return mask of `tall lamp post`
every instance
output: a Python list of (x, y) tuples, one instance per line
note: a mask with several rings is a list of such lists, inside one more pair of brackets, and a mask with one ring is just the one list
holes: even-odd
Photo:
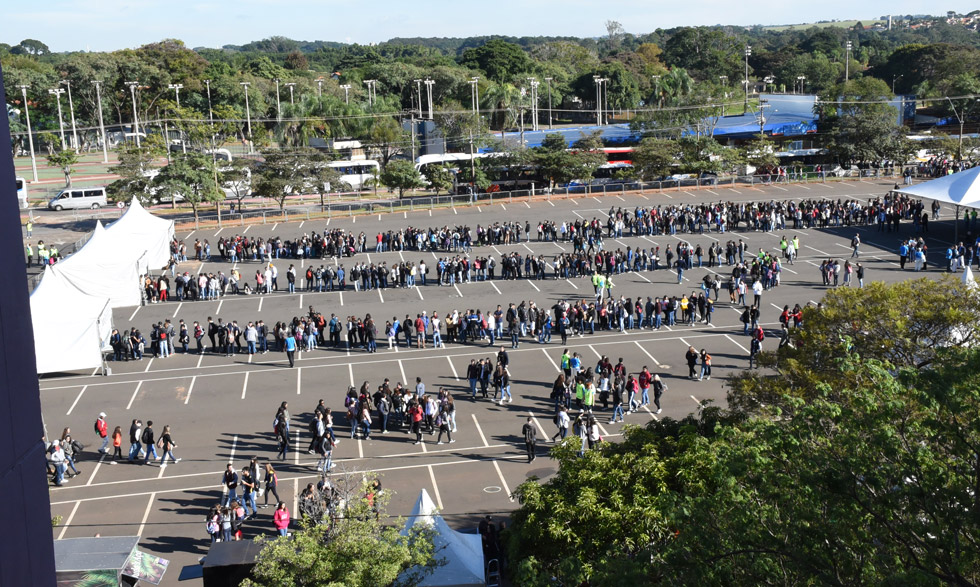
[(850, 55), (852, 48), (852, 44), (851, 40), (846, 42), (845, 63), (845, 84), (849, 79), (849, 65)]
[(140, 148), (140, 141), (138, 127), (138, 118), (136, 96), (136, 89), (140, 83), (136, 81), (129, 81), (124, 84), (129, 87), (131, 94), (133, 109), (133, 133), (136, 143), (137, 148)]
[(805, 92), (805, 84), (806, 76), (802, 75), (801, 75), (797, 77), (797, 81), (798, 81), (800, 89), (800, 94), (804, 94)]
[(289, 89), (290, 97), (290, 104), (294, 106), (294, 98), (293, 89), (296, 84), (292, 82), (288, 82), (290, 83), (283, 84)]
[(277, 115), (277, 122), (281, 122), (282, 117), (281, 116), (280, 90), (280, 79), (275, 77), (274, 81), (276, 85), (276, 93)]
[(27, 88), (31, 87), (27, 85), (20, 85), (19, 87), (22, 91), (23, 101), (24, 99), (25, 114), (26, 118), (30, 152), (34, 182), (38, 182), (38, 175), (36, 161), (36, 157), (34, 149), (32, 130), (29, 112), (29, 108), (27, 96)]
[(318, 98), (323, 96), (322, 95), (322, 89), (323, 79), (324, 78), (320, 77), (315, 81), (317, 81), (318, 89)]
[(373, 106), (375, 102), (376, 96), (376, 84), (377, 80), (364, 80), (363, 84), (367, 85), (368, 93), (369, 106)]
[(471, 109), (476, 119), (480, 118), (479, 117), (479, 108), (478, 77), (473, 77), (467, 82), (471, 87)]
[(748, 59), (751, 55), (751, 46), (747, 45), (744, 51), (744, 91), (744, 108), (747, 113), (748, 107), (749, 80), (748, 77)]
[(349, 91), (352, 85), (348, 84), (344, 84), (339, 87), (344, 90), (345, 94), (345, 104), (349, 104)]
[(428, 112), (428, 117), (431, 121), (434, 117), (433, 114), (433, 88), (435, 81), (428, 78), (424, 80), (427, 90)]
[(80, 145), (77, 133), (77, 129), (74, 115), (73, 102), (71, 90), (71, 84), (70, 80), (63, 80), (59, 83), (67, 86), (67, 94), (69, 102), (70, 114), (70, 118), (72, 126), (72, 142), (74, 150), (80, 150)]
[(209, 111), (209, 121), (212, 127), (214, 123), (213, 118), (213, 113), (210, 88), (211, 79), (207, 79), (203, 81), (206, 85), (207, 98)]
[(554, 79), (551, 77), (544, 78), (547, 83), (548, 89), (548, 125), (549, 131), (552, 127), (552, 104), (551, 81)]
[(244, 89), (246, 107), (247, 121), (248, 149), (249, 153), (253, 152), (252, 151), (252, 134), (250, 118), (250, 107), (249, 103), (248, 88), (251, 82), (239, 82)]
[[(184, 86), (181, 84), (169, 84), (167, 88), (175, 90), (175, 99), (178, 112), (179, 117), (180, 100), (179, 102), (179, 92)], [(183, 136), (183, 132), (178, 126), (178, 132), (180, 133), (182, 150), (183, 153), (186, 154), (186, 144)], [(169, 151), (169, 145), (168, 148)]]
[(539, 131), (538, 122), (538, 110), (537, 106), (538, 102), (537, 97), (537, 88), (539, 84), (535, 77), (528, 77), (527, 79), (531, 88), (532, 124), (532, 131)]
[(601, 111), (601, 87), (600, 83), (601, 77), (595, 74), (593, 77), (596, 88), (596, 126), (602, 126)]
[(423, 116), (422, 101), (421, 86), (422, 80), (420, 79), (413, 80), (416, 85), (417, 92), (418, 98), (418, 108), (419, 118), (421, 119), (425, 118)]
[(101, 80), (93, 80), (92, 82), (95, 86), (96, 90), (98, 118), (99, 122), (103, 154), (103, 163), (108, 163), (107, 146), (107, 140), (104, 123), (101, 99)]
[(60, 101), (61, 95), (65, 93), (65, 90), (60, 88), (48, 89), (48, 93), (56, 96), (58, 106), (59, 124), (61, 144), (61, 149), (66, 150), (66, 145), (62, 112), (61, 103)]
[(903, 77), (904, 77), (904, 74), (901, 74), (893, 78), (893, 80), (891, 85), (892, 87), (892, 93), (895, 94), (895, 86), (897, 81)]

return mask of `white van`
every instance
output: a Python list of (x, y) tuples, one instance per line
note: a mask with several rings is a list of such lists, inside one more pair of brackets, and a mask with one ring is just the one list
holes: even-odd
[(84, 188), (67, 188), (63, 190), (47, 204), (49, 209), (59, 211), (65, 209), (77, 209), (88, 208), (97, 209), (107, 205), (107, 201), (106, 192), (104, 187), (88, 187)]
[(17, 198), (20, 210), (29, 208), (27, 183), (26, 179), (21, 177), (16, 177)]

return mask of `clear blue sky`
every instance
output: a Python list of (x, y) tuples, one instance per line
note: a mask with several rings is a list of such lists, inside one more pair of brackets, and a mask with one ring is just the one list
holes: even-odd
[(189, 47), (240, 44), (277, 35), (298, 39), (366, 43), (385, 41), (393, 37), (458, 37), (495, 34), (522, 36), (545, 35), (604, 36), (606, 20), (620, 21), (628, 33), (646, 33), (657, 28), (721, 24), (787, 24), (825, 20), (872, 20), (887, 14), (967, 12), (977, 8), (976, 2), (957, 0), (937, 6), (909, 0), (871, 0), (856, 4), (852, 1), (790, 2), (783, 0), (758, 0), (747, 5), (729, 0), (695, 0), (687, 2), (662, 2), (654, 0), (618, 0), (610, 3), (596, 0), (501, 0), (494, 2), (455, 1), (261, 0), (168, 0), (6, 0), (0, 9), (0, 41), (14, 45), (24, 38), (38, 38), (54, 51), (88, 50), (101, 51), (133, 47), (167, 38), (181, 38)]

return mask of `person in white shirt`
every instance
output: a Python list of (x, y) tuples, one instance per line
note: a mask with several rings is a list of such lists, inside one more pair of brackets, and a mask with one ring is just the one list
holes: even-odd
[(430, 321), (430, 324), (432, 329), (433, 343), (433, 348), (446, 347), (442, 341), (440, 328), (441, 326), (441, 321), (435, 311)]
[(763, 288), (761, 281), (757, 279), (753, 284), (752, 288), (754, 295), (754, 300), (753, 305), (758, 308), (760, 308), (762, 294)]

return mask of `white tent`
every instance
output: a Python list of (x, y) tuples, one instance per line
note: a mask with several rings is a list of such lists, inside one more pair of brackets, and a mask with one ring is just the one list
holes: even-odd
[(435, 557), (445, 559), (446, 564), (437, 568), (419, 584), (424, 587), (481, 586), (486, 585), (484, 571), (484, 559), (480, 535), (460, 533), (450, 528), (442, 517), (437, 513), (437, 509), (425, 489), (422, 489), (415, 506), (403, 532), (406, 533), (413, 525), (421, 524), (434, 530)]
[(896, 192), (918, 198), (933, 200), (952, 205), (976, 208), (980, 208), (980, 165), (970, 169), (911, 186), (905, 186)]
[[(141, 257), (145, 249), (128, 245), (126, 242), (121, 242), (109, 235), (107, 230), (98, 222), (92, 236), (79, 251), (50, 267), (53, 271), (68, 280), (79, 290), (87, 294), (109, 299), (111, 308), (140, 305), (141, 297), (139, 276), (138, 257), (134, 257), (136, 250)], [(66, 299), (61, 303), (71, 305), (71, 299)]]
[(108, 349), (112, 325), (112, 311), (108, 298), (90, 295), (81, 291), (66, 278), (49, 267), (45, 271), (41, 281), (30, 297), (38, 373), (44, 373), (88, 369), (101, 366), (103, 358), (102, 351)]
[(146, 274), (150, 269), (159, 269), (166, 266), (170, 258), (170, 244), (174, 236), (174, 221), (157, 217), (146, 211), (135, 197), (126, 212), (106, 229), (107, 234), (124, 247), (130, 246), (135, 256), (139, 252), (141, 256), (137, 259), (140, 275)]

